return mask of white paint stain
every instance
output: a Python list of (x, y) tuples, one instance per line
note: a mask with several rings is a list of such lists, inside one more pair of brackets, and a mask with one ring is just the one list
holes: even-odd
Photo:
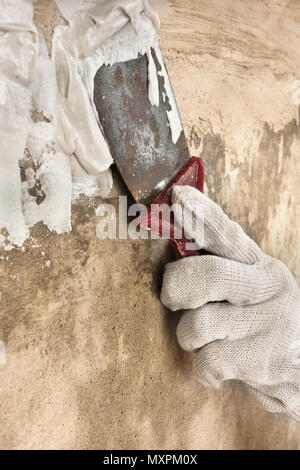
[(0, 365), (6, 365), (6, 347), (4, 341), (0, 340)]
[(161, 67), (161, 71), (157, 73), (164, 78), (164, 85), (171, 109), (171, 110), (167, 111), (167, 115), (170, 127), (171, 134), (173, 143), (176, 144), (183, 130), (183, 128), (177, 105), (172, 87), (167, 70), (166, 69), (162, 53), (160, 47), (156, 45), (155, 51), (157, 58)]

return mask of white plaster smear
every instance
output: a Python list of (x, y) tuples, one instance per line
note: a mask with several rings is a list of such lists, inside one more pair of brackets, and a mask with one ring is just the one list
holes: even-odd
[[(82, 81), (88, 91), (89, 99), (97, 120), (97, 112), (95, 108), (93, 100), (94, 92), (94, 78), (98, 69), (103, 65), (111, 65), (117, 62), (125, 62), (136, 58), (140, 54), (149, 54), (151, 47), (158, 47), (157, 36), (157, 32), (151, 19), (145, 14), (139, 15), (139, 24), (136, 30), (131, 22), (127, 22), (121, 30), (111, 38), (107, 40), (89, 57), (81, 61), (78, 65), (78, 71)], [(153, 59), (149, 63), (149, 99), (153, 105), (159, 105), (159, 99), (151, 99), (155, 94), (159, 94), (156, 68)]]
[[(159, 105), (158, 82), (156, 68), (150, 54), (151, 46), (158, 50), (157, 33), (159, 26), (159, 18), (148, 0), (117, 0), (79, 1), (57, 0), (58, 7), (69, 22), (68, 26), (58, 26), (54, 34), (51, 60), (49, 59), (44, 40), (33, 24), (33, 9), (32, 0), (22, 0), (22, 7), (13, 0), (0, 0), (0, 133), (2, 144), (0, 160), (0, 245), (8, 250), (16, 246), (21, 246), (28, 237), (30, 227), (41, 221), (51, 230), (59, 234), (71, 230), (71, 200), (82, 194), (91, 195), (100, 188), (102, 195), (108, 195), (112, 185), (112, 178), (109, 168), (112, 162), (108, 146), (99, 125), (93, 104), (93, 82), (96, 71), (103, 64), (110, 64), (135, 58), (140, 53), (147, 53), (149, 60), (149, 97), (153, 105)], [(20, 159), (24, 177), (21, 182), (19, 163)]]
[(164, 99), (168, 98), (169, 104), (171, 109), (167, 113), (167, 115), (170, 127), (172, 138), (173, 143), (176, 144), (180, 136), (183, 129), (177, 105), (173, 91), (167, 71), (165, 65), (162, 53), (160, 47), (156, 46), (155, 48), (155, 52), (162, 70), (158, 74), (164, 77), (164, 84), (166, 92)]
[(37, 33), (32, 21), (32, 1), (24, 1), (24, 9), (20, 9), (20, 5), (12, 0), (6, 2), (1, 2), (0, 15), (0, 82), (2, 82), (2, 103), (0, 107), (0, 132), (1, 146), (0, 169), (0, 229), (6, 228), (6, 232), (2, 233), (1, 244), (10, 243), (21, 245), (28, 236), (28, 231), (22, 210), (21, 189), (19, 162), (23, 155), (28, 133), (28, 124), (30, 116), (31, 97), (32, 95), (31, 88), (37, 53)]

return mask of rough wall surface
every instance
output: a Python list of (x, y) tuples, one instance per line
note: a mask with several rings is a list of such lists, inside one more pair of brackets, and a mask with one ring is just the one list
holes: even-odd
[[(6, 366), (0, 364), (0, 447), (11, 449), (79, 448), (216, 449), (300, 449), (300, 426), (282, 417), (270, 415), (260, 409), (240, 384), (227, 384), (218, 391), (206, 389), (193, 381), (187, 356), (177, 346), (175, 332), (178, 316), (167, 312), (159, 302), (159, 286), (164, 263), (173, 257), (165, 241), (100, 241), (95, 234), (97, 219), (94, 209), (103, 201), (96, 197), (91, 200), (83, 197), (73, 209), (73, 233), (63, 236), (52, 235), (41, 224), (35, 228), (23, 251), (1, 252), (0, 269), (0, 339), (6, 343)], [(299, 77), (300, 63), (299, 48), (300, 6), (298, 1), (165, 0), (161, 35), (163, 48), (192, 153), (203, 156), (207, 169), (207, 191), (268, 253), (284, 260), (300, 281), (300, 195), (299, 186), (300, 164), (300, 134), (297, 105), (292, 102), (291, 84)], [(52, 1), (40, 1), (36, 4), (36, 22), (49, 38), (54, 25), (62, 21)], [(118, 195), (127, 191), (117, 177), (109, 201), (116, 204)]]

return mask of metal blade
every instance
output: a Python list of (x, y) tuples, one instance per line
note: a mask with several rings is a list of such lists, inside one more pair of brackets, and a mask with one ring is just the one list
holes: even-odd
[[(165, 86), (165, 78), (158, 73), (160, 99), (160, 103), (158, 107), (151, 105), (148, 96), (148, 60), (146, 54), (137, 59), (111, 66), (102, 66), (98, 71), (95, 77), (94, 90), (94, 100), (104, 134), (110, 147), (113, 158), (126, 184), (137, 203), (149, 204), (175, 176), (185, 164), (189, 158), (189, 152), (183, 130), (175, 146), (172, 141), (168, 118), (166, 112), (171, 109)], [(158, 72), (161, 71), (161, 66), (156, 56), (155, 50), (152, 48), (152, 55)]]

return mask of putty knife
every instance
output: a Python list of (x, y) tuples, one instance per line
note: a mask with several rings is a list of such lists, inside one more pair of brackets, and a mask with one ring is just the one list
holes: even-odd
[[(109, 145), (111, 153), (124, 181), (136, 202), (147, 205), (164, 203), (171, 204), (170, 198), (173, 184), (191, 185), (203, 192), (204, 168), (201, 159), (196, 157), (190, 157), (183, 129), (177, 143), (173, 144), (167, 113), (171, 109), (170, 102), (177, 103), (169, 96), (173, 91), (170, 83), (164, 83), (170, 78), (165, 74), (160, 74), (162, 68), (153, 48), (151, 52), (158, 73), (159, 91), (159, 106), (151, 106), (148, 95), (148, 59), (146, 54), (130, 61), (107, 66), (103, 65), (97, 72), (94, 83), (94, 101), (102, 128)], [(153, 221), (149, 212), (140, 217), (141, 226), (155, 231), (161, 235), (161, 221)], [(178, 258), (193, 255), (198, 252), (186, 250), (186, 239), (174, 240), (170, 236)], [(172, 229), (175, 221), (170, 220)]]

